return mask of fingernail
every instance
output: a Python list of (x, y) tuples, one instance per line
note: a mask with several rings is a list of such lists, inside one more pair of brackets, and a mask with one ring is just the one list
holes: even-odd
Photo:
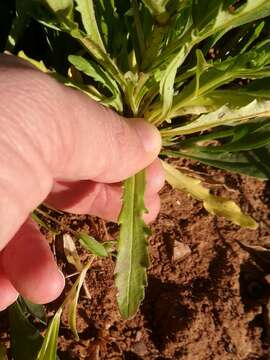
[(161, 137), (159, 132), (156, 127), (146, 122), (145, 120), (141, 119), (134, 119), (133, 121), (132, 119), (132, 124), (135, 128), (139, 136), (144, 148), (145, 152), (154, 154), (156, 157), (159, 153), (161, 148)]

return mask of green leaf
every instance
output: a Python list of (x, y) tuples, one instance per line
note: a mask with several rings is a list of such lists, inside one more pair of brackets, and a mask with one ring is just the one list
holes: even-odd
[[(246, 124), (246, 126), (236, 128), (238, 129), (247, 130), (242, 135), (235, 132), (234, 137), (230, 142), (226, 142), (222, 145), (215, 146), (199, 147), (203, 151), (215, 153), (220, 152), (236, 152), (252, 150), (260, 148), (265, 146), (270, 143), (270, 120), (266, 119), (268, 120), (264, 123), (254, 127), (255, 123)], [(240, 135), (239, 137), (236, 135)]]
[(5, 49), (6, 50), (10, 52), (13, 52), (18, 42), (23, 35), (25, 31), (31, 20), (30, 13), (34, 5), (32, 0), (26, 0), (22, 1), (16, 1), (16, 15), (13, 20), (8, 39)]
[(223, 125), (227, 125), (234, 126), (243, 123), (247, 122), (252, 119), (257, 118), (262, 118), (270, 115), (270, 101), (259, 101), (255, 100), (247, 105), (239, 109), (232, 109), (225, 105), (216, 111), (208, 114), (202, 115), (195, 120), (185, 125), (176, 128), (166, 129), (161, 131), (162, 136), (174, 136), (190, 134)]
[(123, 112), (123, 106), (120, 91), (117, 84), (110, 74), (104, 70), (98, 65), (92, 61), (76, 55), (69, 55), (68, 59), (77, 69), (101, 84), (111, 92), (113, 98), (104, 98), (103, 103), (107, 103), (115, 108), (119, 112)]
[[(170, 0), (142, 0), (144, 3), (155, 16), (159, 16), (166, 14), (166, 6), (169, 1)], [(168, 17), (164, 17), (164, 20), (165, 22)]]
[(46, 73), (49, 72), (49, 71), (44, 64), (43, 61), (38, 61), (33, 59), (29, 57), (22, 51), (21, 50), (18, 54), (19, 57), (27, 61), (34, 66), (39, 70)]
[(241, 54), (243, 54), (252, 44), (253, 43), (259, 38), (265, 26), (265, 21), (263, 21), (257, 25), (252, 35), (241, 51)]
[(162, 111), (161, 118), (165, 118), (169, 113), (171, 109), (173, 103), (174, 89), (174, 85), (177, 69), (182, 65), (192, 46), (191, 44), (184, 44), (179, 53), (175, 57), (172, 62), (168, 65), (166, 69), (162, 75), (160, 82), (160, 92), (162, 100)]
[(36, 360), (37, 355), (42, 345), (42, 337), (39, 332), (29, 321), (25, 315), (19, 303), (15, 302), (14, 304), (9, 307), (10, 330), (11, 332), (11, 350), (14, 360), (20, 360), (24, 359), (31, 360)]
[(46, 3), (49, 7), (54, 13), (59, 14), (66, 16), (70, 15), (72, 13), (73, 9), (73, 0), (43, 0), (43, 3)]
[(122, 73), (116, 64), (113, 59), (96, 44), (90, 37), (86, 37), (77, 29), (73, 29), (70, 31), (70, 35), (76, 39), (80, 41), (80, 42), (85, 48), (96, 60), (105, 70), (106, 68), (106, 72), (110, 74), (114, 80), (118, 82), (119, 85), (123, 88), (125, 88), (126, 84), (124, 77)]
[[(246, 53), (231, 57), (221, 62), (219, 61), (213, 64), (205, 63), (202, 65), (207, 71), (200, 72), (200, 80), (198, 84), (198, 76), (188, 83), (178, 95), (174, 96), (172, 108), (168, 116), (171, 118), (175, 117), (181, 114), (182, 108), (192, 107), (197, 101), (197, 105), (202, 105), (202, 96), (211, 96), (211, 93), (216, 89), (221, 86), (229, 83), (236, 79), (243, 77), (243, 78), (254, 79), (264, 77), (270, 75), (270, 42), (267, 41), (260, 44)], [(239, 98), (239, 91), (244, 96), (245, 87), (234, 92)], [(222, 105), (227, 104), (227, 99), (224, 99)], [(197, 66), (196, 73), (198, 73), (198, 64)], [(245, 95), (250, 95), (247, 91)], [(227, 92), (230, 90), (222, 90)]]
[(105, 52), (106, 52), (100, 33), (98, 27), (96, 19), (93, 0), (75, 0), (77, 4), (77, 5), (76, 9), (80, 12), (82, 20), (83, 25), (86, 31), (86, 32), (97, 45)]
[[(213, 131), (207, 134), (190, 137), (185, 140), (175, 141), (174, 143), (180, 146), (181, 150), (189, 150), (189, 148), (199, 150), (203, 152), (212, 153), (236, 152), (252, 150), (263, 147), (269, 144), (270, 140), (270, 119), (263, 119), (261, 120), (255, 120), (249, 123), (248, 123), (219, 131)], [(220, 144), (215, 143), (214, 145), (209, 144), (209, 140), (214, 140), (216, 139), (222, 139)]]
[[(162, 106), (162, 113), (157, 116), (154, 123), (159, 124), (168, 116), (172, 105), (174, 92), (174, 86), (177, 70), (182, 64), (193, 47), (208, 37), (220, 31), (224, 34), (231, 29), (270, 15), (269, 0), (247, 0), (247, 3), (238, 9), (235, 13), (231, 13), (228, 8), (223, 8), (223, 0), (201, 0), (203, 1), (196, 0), (194, 3), (200, 24), (197, 33), (193, 27), (189, 27), (189, 31), (182, 37), (169, 45), (163, 50), (162, 54), (154, 64), (153, 67), (160, 69), (163, 68), (160, 84), (160, 92), (163, 103)], [(205, 11), (206, 3), (212, 11)]]
[(194, 0), (193, 17), (197, 29), (201, 32), (209, 32), (207, 36), (225, 29), (228, 31), (236, 27), (252, 22), (270, 15), (269, 3), (268, 0), (248, 0), (233, 13), (228, 6), (235, 3), (235, 1), (225, 2), (224, 4), (224, 0)]
[(197, 97), (198, 96), (200, 85), (200, 78), (202, 74), (212, 66), (211, 64), (207, 63), (201, 50), (197, 48), (196, 53), (197, 62), (196, 69), (196, 89), (195, 93)]
[(64, 84), (69, 87), (79, 90), (83, 92), (93, 100), (103, 103), (102, 102), (104, 98), (104, 97), (97, 89), (92, 86), (88, 86), (74, 81), (69, 78), (66, 77), (61, 75), (58, 73), (53, 73), (52, 76), (60, 82)]
[(118, 290), (117, 301), (121, 315), (126, 319), (132, 317), (136, 312), (140, 304), (144, 297), (144, 289), (147, 283), (146, 269), (149, 265), (148, 247), (147, 238), (150, 233), (142, 218), (143, 215), (146, 211), (144, 204), (145, 180), (145, 172), (143, 171), (125, 181), (124, 186), (123, 205), (119, 220), (120, 226), (120, 235), (118, 245), (118, 252), (116, 266), (115, 270), (116, 278), (115, 282)]
[(37, 212), (35, 210), (31, 215), (31, 217), (37, 224), (50, 232), (54, 234), (59, 234), (59, 231), (58, 231), (51, 227), (47, 224), (39, 217)]
[(233, 172), (250, 176), (255, 177), (259, 179), (270, 179), (270, 167), (269, 163), (270, 153), (270, 147), (264, 147), (253, 151), (249, 151), (234, 153), (222, 153), (214, 154), (201, 151), (195, 148), (182, 151), (176, 151), (166, 150), (161, 153), (164, 155), (177, 158), (182, 157), (198, 161), (207, 165)]
[(19, 300), (20, 304), (27, 309), (27, 310), (30, 314), (36, 318), (42, 323), (45, 325), (46, 325), (47, 321), (47, 317), (46, 313), (45, 308), (43, 305), (39, 304), (35, 304), (26, 299), (22, 297), (20, 297)]
[(222, 216), (234, 223), (243, 227), (252, 229), (256, 229), (258, 225), (251, 217), (243, 213), (239, 207), (236, 203), (228, 199), (212, 195), (210, 192), (210, 190), (202, 186), (200, 180), (193, 178), (182, 173), (167, 163), (163, 161), (162, 163), (165, 171), (165, 177), (168, 183), (175, 188), (180, 190), (190, 195), (194, 198), (198, 200), (202, 201), (205, 208), (208, 212), (214, 215)]
[(209, 24), (214, 23), (218, 15), (220, 9), (222, 9), (224, 1), (222, 0), (195, 0), (193, 1), (192, 12), (193, 20), (195, 27), (199, 30), (203, 29), (204, 28), (208, 25), (209, 27)]
[(61, 307), (56, 313), (50, 323), (45, 335), (45, 337), (43, 341), (42, 346), (36, 358), (36, 360), (57, 360), (57, 351), (58, 335), (60, 323), (60, 319), (62, 311)]
[(103, 257), (107, 257), (108, 255), (108, 253), (102, 243), (99, 242), (92, 237), (85, 233), (77, 233), (76, 236), (82, 246), (91, 253), (97, 256)]
[(83, 268), (78, 278), (70, 291), (68, 295), (68, 323), (70, 327), (70, 328), (74, 335), (76, 340), (78, 341), (79, 339), (76, 322), (77, 310), (78, 301), (81, 288), (83, 284), (88, 270), (92, 262), (90, 260)]

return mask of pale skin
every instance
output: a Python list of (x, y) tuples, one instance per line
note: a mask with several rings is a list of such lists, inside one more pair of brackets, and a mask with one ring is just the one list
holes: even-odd
[(13, 56), (0, 55), (0, 243), (0, 310), (4, 309), (16, 300), (18, 293), (35, 303), (47, 303), (58, 297), (63, 290), (65, 281), (62, 274), (59, 270), (46, 240), (30, 217), (31, 211), (44, 201), (53, 206), (71, 213), (96, 215), (106, 220), (116, 221), (121, 208), (122, 181), (142, 169), (146, 168), (147, 187), (145, 197), (145, 202), (149, 212), (145, 217), (146, 222), (152, 222), (159, 212), (160, 202), (158, 193), (164, 183), (164, 177), (160, 162), (157, 158), (161, 145), (160, 135), (155, 128), (141, 119), (126, 119), (99, 105), (78, 91), (64, 87), (49, 76), (36, 70), (23, 61)]

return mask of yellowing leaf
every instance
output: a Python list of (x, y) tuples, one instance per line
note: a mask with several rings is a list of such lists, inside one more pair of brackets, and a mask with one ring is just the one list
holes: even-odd
[(33, 59), (29, 57), (22, 51), (21, 50), (18, 54), (19, 57), (27, 61), (41, 71), (46, 73), (49, 72), (49, 71), (44, 64), (43, 61), (38, 61)]
[(82, 270), (79, 277), (78, 278), (74, 284), (68, 295), (68, 322), (71, 329), (74, 335), (76, 340), (79, 340), (79, 336), (77, 330), (76, 321), (76, 317), (78, 301), (79, 296), (81, 288), (83, 284), (88, 270), (92, 262), (90, 260)]
[(171, 136), (184, 135), (191, 134), (196, 132), (208, 130), (208, 129), (223, 125), (229, 125), (234, 126), (248, 121), (254, 118), (262, 118), (270, 115), (270, 101), (259, 101), (255, 100), (247, 105), (238, 109), (233, 109), (225, 105), (216, 111), (201, 116), (186, 125), (182, 126), (172, 129), (166, 129), (161, 132), (163, 136)]
[(37, 360), (56, 360), (57, 358), (57, 351), (58, 335), (60, 323), (60, 319), (62, 312), (62, 307), (60, 307), (60, 308), (56, 313), (51, 321), (49, 326), (46, 332), (46, 334), (41, 348), (36, 359)]
[(252, 229), (256, 229), (258, 225), (250, 216), (243, 213), (239, 207), (234, 201), (224, 198), (216, 196), (211, 194), (209, 189), (206, 188), (201, 185), (201, 181), (193, 178), (182, 173), (171, 165), (163, 161), (162, 163), (165, 171), (165, 177), (167, 181), (171, 186), (184, 192), (190, 195), (194, 198), (198, 200), (202, 201), (205, 208), (208, 212), (214, 215), (222, 216), (234, 223), (243, 227)]
[(69, 234), (64, 234), (63, 237), (63, 242), (64, 252), (68, 262), (73, 265), (74, 265), (77, 270), (80, 271), (81, 271), (83, 267), (74, 242), (72, 238)]

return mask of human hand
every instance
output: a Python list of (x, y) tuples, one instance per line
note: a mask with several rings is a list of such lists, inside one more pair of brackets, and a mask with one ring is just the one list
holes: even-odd
[(57, 267), (47, 242), (29, 216), (34, 208), (44, 201), (59, 209), (82, 214), (88, 213), (109, 220), (117, 220), (121, 207), (121, 181), (142, 169), (147, 167), (147, 186), (145, 200), (149, 213), (144, 216), (148, 223), (156, 217), (160, 206), (158, 192), (164, 184), (164, 178), (160, 162), (156, 159), (161, 147), (160, 135), (156, 129), (140, 119), (125, 119), (92, 101), (84, 94), (63, 86), (48, 76), (34, 69), (23, 61), (13, 56), (1, 55), (0, 60), (0, 219), (0, 310), (5, 308), (17, 299), (18, 293), (35, 303), (46, 303), (58, 297), (64, 286), (64, 277)]

